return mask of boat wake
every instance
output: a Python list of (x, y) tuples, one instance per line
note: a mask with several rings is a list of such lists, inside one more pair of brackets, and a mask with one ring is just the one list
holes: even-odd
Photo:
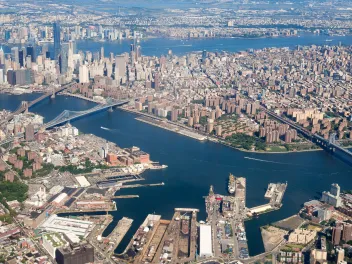
[(267, 160), (258, 159), (249, 157), (244, 157), (245, 159), (254, 160), (256, 161), (269, 163), (280, 164), (288, 165), (290, 163), (284, 163), (278, 162)]
[(114, 131), (116, 129), (112, 129), (101, 126), (101, 129), (109, 131)]

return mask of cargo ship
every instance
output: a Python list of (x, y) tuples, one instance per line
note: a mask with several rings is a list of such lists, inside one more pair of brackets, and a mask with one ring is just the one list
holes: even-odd
[(184, 235), (188, 235), (189, 233), (189, 220), (185, 219), (182, 219), (181, 224), (181, 231)]
[(236, 189), (236, 183), (235, 178), (231, 173), (229, 176), (228, 188), (228, 192), (231, 194), (234, 194)]

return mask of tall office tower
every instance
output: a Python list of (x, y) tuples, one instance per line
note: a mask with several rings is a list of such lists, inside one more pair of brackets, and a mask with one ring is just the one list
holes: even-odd
[(137, 61), (139, 57), (140, 58), (142, 56), (141, 47), (139, 44), (136, 49), (136, 59)]
[(104, 47), (101, 47), (100, 56), (101, 59), (104, 59)]
[(35, 55), (35, 50), (33, 46), (28, 46), (26, 49), (26, 56), (31, 56), (32, 62), (35, 62), (36, 58)]
[(46, 56), (47, 51), (48, 53), (48, 45), (47, 44), (43, 44), (42, 49), (41, 55), (42, 54), (45, 58)]
[(1, 45), (0, 52), (0, 64), (5, 64), (5, 54)]
[(10, 38), (11, 40), (11, 30), (5, 30), (5, 39), (7, 42)]
[(20, 67), (24, 67), (24, 50), (22, 49), (20, 50), (19, 51), (19, 61)]
[(28, 56), (26, 56), (26, 60), (25, 65), (26, 63), (26, 68), (31, 69), (32, 65), (32, 59), (30, 55)]
[(154, 75), (154, 87), (155, 91), (160, 91), (160, 83), (159, 74), (157, 71)]
[(33, 141), (34, 139), (34, 126), (32, 124), (28, 124), (25, 129), (25, 140), (28, 141)]
[(61, 47), (61, 49), (59, 59), (60, 73), (62, 74), (66, 74), (68, 70), (68, 59), (69, 47), (69, 43), (63, 43)]
[(115, 79), (119, 80), (124, 77), (125, 77), (126, 71), (126, 61), (124, 56), (122, 55), (120, 55), (115, 57)]
[(73, 73), (74, 67), (74, 63), (73, 56), (75, 48), (75, 41), (70, 40), (68, 44), (68, 66), (71, 70)]
[(135, 59), (135, 45), (133, 44), (131, 44), (130, 49), (130, 57), (132, 66), (134, 65)]
[(12, 70), (8, 70), (7, 73), (7, 82), (11, 85), (16, 85), (16, 73), (15, 71), (11, 69)]
[(19, 63), (19, 49), (18, 47), (15, 47), (11, 48), (11, 56), (13, 61), (17, 63)]
[(85, 65), (80, 65), (79, 70), (79, 82), (82, 83), (89, 83), (89, 71), (87, 66)]
[(61, 28), (59, 22), (54, 22), (53, 26), (53, 30), (54, 46), (54, 59), (57, 60), (60, 54), (61, 46), (61, 41), (60, 36)]
[(4, 75), (4, 70), (2, 69), (0, 69), (0, 84), (3, 84), (5, 80)]

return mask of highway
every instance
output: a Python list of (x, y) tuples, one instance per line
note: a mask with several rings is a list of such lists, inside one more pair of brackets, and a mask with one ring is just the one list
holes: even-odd
[(299, 125), (292, 121), (286, 118), (284, 118), (278, 115), (274, 112), (267, 109), (262, 106), (261, 105), (262, 110), (269, 115), (274, 118), (282, 122), (283, 123), (287, 124), (298, 131), (309, 139), (311, 140), (315, 139), (316, 141), (324, 143), (325, 146), (334, 148), (339, 150), (352, 158), (352, 152), (351, 152), (346, 149), (335, 143), (330, 142), (322, 137), (316, 134), (313, 134)]

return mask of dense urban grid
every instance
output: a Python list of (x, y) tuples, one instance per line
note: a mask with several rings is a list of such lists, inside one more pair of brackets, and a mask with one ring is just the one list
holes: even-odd
[[(9, 263), (264, 263), (352, 263), (352, 192), (333, 182), (329, 191), (322, 190), (320, 197), (305, 202), (298, 214), (260, 228), (265, 252), (255, 256), (250, 256), (244, 222), (281, 209), (288, 182), (269, 182), (264, 196), (268, 203), (248, 208), (246, 201), (248, 191), (246, 177), (228, 176), (227, 195), (218, 194), (211, 185), (203, 208), (169, 208), (175, 212), (171, 220), (150, 211), (122, 253), (115, 250), (131, 228), (134, 219), (122, 217), (108, 235), (105, 231), (115, 220), (110, 213), (119, 209), (119, 199), (136, 199), (140, 195), (124, 195), (119, 193), (124, 188), (163, 188), (164, 182), (142, 184), (145, 170), (166, 170), (167, 165), (160, 164), (138, 146), (124, 148), (97, 136), (81, 132), (69, 122), (104, 110), (113, 111), (114, 106), (137, 115), (136, 120), (201, 141), (207, 140), (246, 152), (273, 153), (324, 150), (347, 161), (351, 161), (352, 153), (344, 148), (352, 145), (352, 46), (338, 45), (324, 45), (298, 46), (294, 49), (278, 48), (249, 49), (234, 53), (201, 51), (176, 56), (171, 50), (161, 57), (144, 55), (140, 40), (158, 36), (184, 39), (226, 37), (296, 37), (298, 33), (341, 35), (351, 34), (351, 2), (310, 2), (271, 4), (264, 2), (240, 1), (236, 3), (200, 2), (201, 8), (192, 0), (188, 8), (174, 7), (156, 9), (110, 6), (109, 2), (65, 3), (22, 1), (0, 1), (0, 42), (11, 48), (10, 54), (0, 48), (0, 92), (12, 94), (42, 93), (31, 102), (23, 101), (14, 112), (0, 109), (0, 263)], [(41, 101), (61, 95), (70, 96), (93, 102), (97, 106), (83, 111), (65, 111), (50, 121), (31, 111), (31, 107)], [(77, 50), (76, 42), (83, 39), (102, 42), (131, 39), (130, 51), (122, 54), (105, 54), (103, 45), (99, 52)], [(206, 209), (207, 221), (197, 219), (199, 211)]]

